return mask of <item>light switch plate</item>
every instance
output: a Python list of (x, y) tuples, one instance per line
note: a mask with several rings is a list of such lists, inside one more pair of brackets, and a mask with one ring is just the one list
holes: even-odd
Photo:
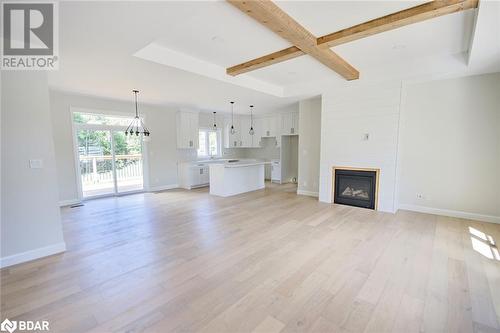
[(39, 159), (30, 159), (29, 161), (29, 165), (31, 169), (39, 169), (43, 168), (43, 160)]

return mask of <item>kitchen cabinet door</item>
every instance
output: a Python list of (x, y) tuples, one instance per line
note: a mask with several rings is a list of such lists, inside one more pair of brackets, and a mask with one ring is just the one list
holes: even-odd
[(281, 127), (282, 135), (297, 135), (298, 133), (298, 115), (297, 111), (292, 113), (285, 113), (281, 114)]
[(252, 147), (253, 143), (252, 142), (252, 137), (249, 133), (250, 128), (251, 126), (250, 117), (245, 116), (240, 118), (241, 129), (240, 140), (240, 147)]
[(271, 137), (271, 126), (270, 117), (264, 117), (260, 119), (260, 120), (262, 128), (262, 137)]
[(295, 112), (291, 114), (292, 116), (292, 121), (291, 134), (299, 135), (299, 113), (297, 112)]
[(253, 120), (254, 134), (252, 138), (252, 147), (260, 148), (261, 144), (261, 140), (263, 135), (263, 118), (258, 118)]
[(234, 117), (234, 120), (233, 125), (236, 132), (233, 134), (231, 134), (231, 117), (226, 120), (224, 135), (224, 144), (225, 148), (235, 148), (240, 146), (241, 144), (241, 131), (239, 118)]
[(197, 186), (202, 183), (201, 182), (200, 168), (194, 167), (190, 167), (192, 168), (189, 168), (188, 184), (190, 188), (193, 187)]
[(187, 112), (181, 111), (176, 114), (177, 147), (181, 149), (198, 149), (198, 113), (192, 112)]
[(267, 136), (273, 137), (277, 137), (280, 133), (279, 126), (278, 127), (279, 120), (279, 116), (275, 115), (272, 116), (268, 118), (268, 129), (270, 133), (271, 134)]
[(207, 167), (202, 167), (199, 169), (200, 175), (200, 185), (209, 183), (209, 168)]

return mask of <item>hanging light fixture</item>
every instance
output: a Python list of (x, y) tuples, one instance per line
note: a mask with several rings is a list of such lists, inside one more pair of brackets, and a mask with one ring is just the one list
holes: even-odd
[(250, 135), (254, 135), (253, 120), (253, 107), (255, 106), (251, 105), (250, 104), (251, 120), (251, 126), (249, 132)]
[(138, 114), (138, 109), (137, 94), (140, 92), (137, 90), (133, 90), (133, 92), (135, 96), (135, 117), (127, 128), (125, 132), (125, 135), (131, 135), (131, 137), (134, 133), (136, 136), (142, 135), (145, 140), (149, 137), (150, 133), (149, 131)]
[(213, 123), (212, 130), (217, 130), (216, 119), (216, 112), (213, 112), (213, 116), (214, 120), (213, 118)]
[(234, 135), (236, 132), (235, 128), (234, 127), (234, 101), (229, 102), (231, 103), (231, 124), (230, 133)]

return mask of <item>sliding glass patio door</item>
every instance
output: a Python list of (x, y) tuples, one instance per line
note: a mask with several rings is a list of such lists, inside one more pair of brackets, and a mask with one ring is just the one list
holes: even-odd
[(115, 188), (114, 171), (111, 136), (110, 131), (101, 130), (79, 129), (77, 133), (78, 150), (82, 192), (84, 198), (89, 197), (112, 194), (116, 192)]
[(125, 135), (123, 131), (112, 131), (114, 147), (116, 181), (117, 193), (135, 191), (143, 190), (143, 169), (142, 146), (142, 141), (141, 137), (135, 136)]
[(79, 179), (82, 198), (87, 198), (110, 195), (115, 195), (130, 192), (140, 191), (144, 190), (143, 153), (142, 138), (137, 136), (126, 136), (124, 132), (125, 128), (119, 125), (99, 124), (82, 124), (75, 121), (76, 149), (78, 157)]

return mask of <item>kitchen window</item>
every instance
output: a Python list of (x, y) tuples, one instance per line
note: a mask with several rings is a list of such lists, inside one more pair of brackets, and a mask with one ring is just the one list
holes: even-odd
[(200, 129), (199, 132), (199, 140), (198, 157), (216, 157), (221, 156), (221, 134), (220, 130)]

